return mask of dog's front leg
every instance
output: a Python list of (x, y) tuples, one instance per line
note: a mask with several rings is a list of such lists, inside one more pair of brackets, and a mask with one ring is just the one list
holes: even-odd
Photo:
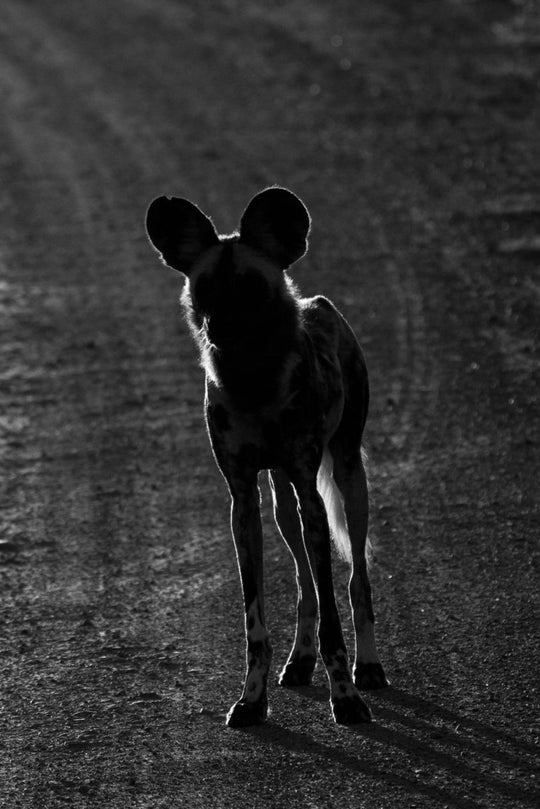
[(267, 679), (272, 653), (264, 618), (263, 575), (262, 530), (259, 506), (259, 494), (256, 478), (251, 482), (229, 480), (232, 502), (231, 522), (241, 579), (244, 601), (247, 650), (247, 670), (242, 696), (231, 708), (227, 717), (227, 725), (234, 727), (247, 726), (263, 722), (267, 715)]
[(298, 593), (297, 612), (297, 625), (294, 645), (279, 680), (281, 686), (296, 686), (307, 685), (311, 683), (317, 657), (316, 634), (318, 611), (318, 602), (310, 565), (306, 552), (298, 509), (298, 503), (294, 489), (287, 475), (281, 469), (272, 469), (270, 476), (274, 505), (274, 516), (281, 534), (295, 560)]

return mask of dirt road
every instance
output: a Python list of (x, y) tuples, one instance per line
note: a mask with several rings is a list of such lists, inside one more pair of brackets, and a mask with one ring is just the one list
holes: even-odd
[[(538, 700), (539, 368), (540, 132), (540, 14), (534, 0), (311, 2), (129, 0), (87, 1), (3, 0), (0, 18), (0, 357), (1, 807), (314, 807), (456, 807), (467, 809), (537, 806)], [(276, 181), (302, 196), (314, 217), (310, 253), (294, 272), (305, 294), (323, 291), (342, 309), (363, 341), (374, 394), (369, 425), (375, 561), (373, 575), (380, 647), (393, 687), (368, 698), (376, 719), (372, 726), (346, 730), (331, 723), (325, 678), (319, 667), (313, 688), (287, 692), (271, 684), (271, 716), (265, 727), (238, 732), (224, 727), (224, 715), (241, 688), (244, 648), (240, 590), (228, 525), (228, 498), (210, 454), (201, 416), (202, 376), (177, 304), (181, 278), (158, 264), (142, 232), (146, 204), (159, 193), (187, 196), (212, 215), (219, 230), (231, 230), (251, 194)], [(295, 599), (292, 565), (269, 520), (265, 493), (267, 609), (278, 671), (292, 643)], [(346, 569), (336, 561), (343, 613)]]

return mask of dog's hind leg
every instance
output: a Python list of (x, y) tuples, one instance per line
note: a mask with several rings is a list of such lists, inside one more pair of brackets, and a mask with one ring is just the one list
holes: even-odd
[(316, 584), (320, 611), (319, 632), (320, 650), (327, 672), (330, 688), (330, 700), (335, 721), (339, 724), (352, 724), (371, 721), (371, 713), (354, 685), (349, 667), (347, 653), (336, 603), (333, 585), (329, 526), (325, 506), (317, 488), (317, 474), (320, 458), (316, 464), (308, 462), (294, 467), (290, 475), (299, 501), (304, 541), (312, 567), (312, 571)]
[(227, 717), (227, 724), (233, 727), (247, 726), (263, 722), (267, 715), (267, 679), (272, 653), (264, 618), (262, 533), (259, 503), (259, 493), (256, 474), (246, 480), (227, 477), (232, 498), (231, 521), (241, 579), (244, 600), (247, 649), (247, 669), (242, 696), (231, 708)]
[(362, 690), (384, 688), (388, 683), (376, 647), (371, 588), (367, 570), (366, 549), (369, 507), (366, 474), (360, 451), (350, 446), (346, 451), (342, 442), (332, 442), (331, 449), (334, 461), (333, 473), (335, 480), (342, 494), (351, 545), (352, 567), (349, 588), (356, 642), (355, 661), (353, 672), (355, 685)]
[(274, 469), (269, 473), (274, 505), (274, 516), (280, 532), (294, 559), (298, 589), (297, 622), (295, 641), (287, 662), (281, 673), (279, 683), (284, 686), (298, 686), (310, 684), (316, 663), (317, 652), (316, 639), (316, 630), (318, 609), (316, 592), (310, 566), (304, 545), (296, 495), (292, 485), (287, 476), (282, 470)]

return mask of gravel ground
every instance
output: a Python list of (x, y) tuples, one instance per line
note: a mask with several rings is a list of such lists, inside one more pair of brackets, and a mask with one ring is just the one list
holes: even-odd
[[(20, 807), (326, 807), (503, 809), (538, 806), (538, 572), (540, 200), (540, 12), (535, 0), (493, 0), (282, 2), (220, 0), (205, 5), (176, 0), (90, 0), (82, 5), (62, 0), (3, 0), (0, 24), (0, 215), (0, 448), (1, 720), (0, 807)], [(202, 375), (177, 303), (180, 277), (159, 265), (144, 236), (144, 212), (151, 198), (164, 193), (190, 197), (212, 216), (220, 231), (232, 230), (249, 197), (271, 182), (286, 185), (302, 197), (314, 217), (310, 253), (294, 270), (304, 294), (323, 292), (335, 301), (362, 340), (370, 369), (373, 397), (368, 434), (372, 502), (373, 578), (380, 650), (393, 687), (369, 696), (375, 724), (347, 729), (331, 723), (325, 676), (319, 665), (312, 688), (285, 691), (272, 682), (270, 720), (260, 728), (234, 731), (224, 725), (225, 714), (240, 692), (244, 662), (243, 616), (224, 485), (213, 463), (202, 420)], [(269, 519), (268, 492), (263, 488), (267, 602), (277, 673), (294, 635), (294, 578), (291, 562)], [(344, 615), (346, 568), (336, 559), (336, 576)]]

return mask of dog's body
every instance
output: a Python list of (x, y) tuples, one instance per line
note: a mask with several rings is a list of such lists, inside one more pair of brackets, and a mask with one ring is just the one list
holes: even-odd
[[(270, 188), (254, 197), (243, 214), (239, 234), (218, 238), (210, 220), (188, 200), (157, 198), (148, 209), (147, 230), (151, 241), (165, 262), (188, 276), (182, 299), (206, 374), (206, 419), (214, 456), (228, 484), (232, 500), (232, 522), (246, 610), (247, 670), (243, 694), (228, 714), (228, 724), (238, 726), (264, 721), (267, 713), (266, 682), (272, 653), (264, 621), (261, 527), (257, 478), (260, 470), (269, 470), (277, 525), (295, 560), (299, 592), (297, 637), (280, 680), (282, 685), (307, 685), (311, 680), (317, 656), (316, 633), (318, 611), (320, 650), (328, 674), (334, 719), (343, 725), (370, 720), (370, 712), (356, 688), (383, 688), (387, 683), (375, 646), (372, 603), (365, 556), (368, 513), (367, 485), (360, 449), (369, 401), (367, 371), (361, 350), (347, 322), (325, 297), (301, 299), (284, 270), (305, 253), (310, 225), (309, 214), (299, 199), (283, 188)], [(351, 561), (350, 593), (356, 637), (354, 683), (350, 673), (332, 583), (329, 524), (341, 554)]]

